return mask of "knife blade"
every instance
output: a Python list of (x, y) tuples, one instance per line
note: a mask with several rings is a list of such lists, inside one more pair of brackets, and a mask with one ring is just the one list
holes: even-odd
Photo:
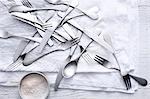
[(68, 23), (74, 27), (81, 31), (90, 38), (92, 39), (100, 45), (102, 46), (112, 53), (114, 53), (114, 49), (107, 43), (105, 42), (103, 38), (98, 36), (99, 35), (96, 35), (90, 31), (86, 29), (84, 29), (80, 26), (78, 24), (78, 22), (77, 24), (74, 20), (70, 20), (66, 22)]
[[(67, 16), (75, 9), (73, 8), (68, 8), (68, 9), (65, 14), (59, 22), (55, 24), (57, 25), (54, 26), (49, 28), (49, 31), (52, 33), (46, 33), (45, 36), (44, 36), (42, 41), (38, 47), (38, 52), (41, 53), (46, 45), (49, 39), (54, 32), (59, 26), (66, 17)], [(76, 0), (72, 0), (71, 4), (72, 3), (73, 6), (74, 4), (75, 8), (78, 4)]]

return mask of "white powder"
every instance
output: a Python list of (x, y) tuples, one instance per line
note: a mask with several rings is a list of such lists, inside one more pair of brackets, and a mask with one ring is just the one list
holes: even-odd
[(45, 99), (45, 98), (47, 95), (49, 91), (48, 84), (47, 80), (41, 75), (39, 74), (34, 73), (30, 74), (25, 77), (24, 78), (21, 83), (20, 88), (21, 94), (23, 99)]

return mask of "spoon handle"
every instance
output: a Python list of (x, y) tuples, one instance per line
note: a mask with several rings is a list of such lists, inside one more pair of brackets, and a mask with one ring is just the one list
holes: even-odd
[(131, 75), (129, 76), (132, 77), (136, 82), (137, 80), (138, 84), (140, 84), (141, 86), (145, 86), (149, 83), (148, 82), (146, 79), (139, 77)]

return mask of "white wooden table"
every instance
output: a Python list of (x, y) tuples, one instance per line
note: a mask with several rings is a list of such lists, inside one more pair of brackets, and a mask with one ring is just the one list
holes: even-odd
[[(49, 99), (101, 99), (122, 99), (149, 99), (150, 95), (150, 83), (148, 86), (144, 88), (140, 88), (135, 94), (127, 94), (115, 92), (110, 92), (94, 91), (90, 91), (72, 90), (60, 89), (59, 91), (55, 92), (54, 92), (52, 88), (50, 94)], [(140, 40), (143, 42), (145, 42), (145, 45), (139, 45), (142, 47), (140, 51), (139, 64), (139, 66), (141, 66), (140, 70), (138, 70), (141, 77), (143, 77), (147, 78), (148, 81), (150, 81), (150, 45), (147, 44), (147, 42), (150, 42), (150, 0), (139, 0), (139, 7), (140, 25)], [(0, 99), (20, 99), (18, 92), (18, 91), (17, 87), (8, 87), (0, 86)], [(144, 61), (146, 60), (147, 62)]]

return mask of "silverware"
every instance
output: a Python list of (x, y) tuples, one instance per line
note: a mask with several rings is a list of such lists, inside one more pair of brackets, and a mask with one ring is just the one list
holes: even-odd
[(65, 42), (67, 40), (65, 38), (57, 34), (52, 34), (52, 38), (53, 37), (59, 41), (60, 42)]
[(107, 43), (105, 42), (102, 36), (99, 36), (91, 32), (94, 32), (87, 29), (83, 29), (79, 24), (78, 26), (78, 22), (77, 24), (74, 20), (70, 20), (65, 23), (67, 23), (71, 25), (82, 32), (90, 38), (94, 40), (96, 42), (101, 46), (102, 46), (112, 53), (114, 53), (114, 51), (112, 47)]
[[(27, 23), (33, 26), (42, 30), (42, 31), (46, 31), (44, 30), (48, 28), (46, 27), (52, 27), (52, 24), (51, 23), (47, 24), (43, 24), (36, 20), (35, 21), (35, 16), (29, 13), (13, 12), (12, 11), (11, 15), (18, 19)], [(41, 26), (42, 28), (35, 26), (34, 23), (35, 23)]]
[(38, 37), (34, 37), (26, 36), (22, 36), (10, 34), (9, 32), (2, 30), (0, 30), (0, 38), (7, 39), (7, 38), (11, 38), (12, 37), (25, 39), (33, 41), (40, 43), (42, 39), (43, 38)]
[(8, 71), (12, 71), (10, 72), (15, 71), (15, 69), (21, 65), (22, 65), (23, 60), (22, 57), (19, 57), (18, 60), (9, 65), (6, 70)]
[[(42, 52), (50, 37), (51, 37), (51, 33), (52, 35), (57, 28), (58, 28), (61, 23), (66, 17), (67, 16), (75, 9), (68, 8), (68, 9), (63, 17), (56, 25), (51, 28), (49, 28), (51, 32), (47, 33), (46, 34), (43, 38), (43, 39), (39, 46), (38, 45), (39, 53)], [(78, 2), (75, 0), (71, 0), (71, 5), (76, 6), (78, 5)]]
[(71, 40), (73, 38), (65, 31), (61, 31), (65, 29), (62, 28), (62, 30), (55, 30), (55, 34), (56, 33), (62, 37), (63, 37), (67, 40)]
[(89, 53), (85, 51), (85, 52), (82, 56), (82, 57), (87, 63), (91, 65), (93, 62), (94, 64), (94, 62), (93, 58), (89, 55)]
[(75, 38), (76, 37), (74, 33), (69, 25), (69, 23), (68, 25), (67, 23), (62, 26), (62, 27), (71, 38)]
[[(22, 0), (22, 4), (27, 7), (32, 8), (33, 8), (33, 7), (29, 1), (27, 0)], [(36, 14), (35, 18), (36, 21), (39, 21), (45, 24), (45, 28), (48, 28), (49, 26), (50, 25), (46, 25), (46, 23), (42, 21), (41, 17), (37, 15), (37, 13), (34, 14)], [(37, 28), (38, 33), (43, 37), (45, 34), (46, 33), (42, 31)], [(53, 46), (53, 43), (51, 39), (49, 39), (48, 44), (51, 46)], [(45, 21), (49, 21), (50, 18), (53, 18), (51, 17), (55, 14), (52, 14), (49, 19)], [(38, 26), (38, 24), (35, 24), (35, 26)]]
[(50, 47), (52, 48), (48, 50), (40, 54), (39, 54), (37, 50), (39, 49), (36, 49), (37, 47), (32, 51), (26, 54), (25, 58), (24, 59), (23, 64), (26, 66), (31, 64), (35, 61), (39, 59), (44, 56), (56, 51), (63, 51), (68, 49), (73, 46), (79, 42), (79, 39), (77, 38), (74, 39), (69, 41), (67, 41), (64, 43), (62, 43), (57, 46)]
[[(37, 46), (40, 45), (35, 43), (31, 48), (27, 49), (26, 46), (27, 46), (29, 42), (23, 40), (23, 42), (22, 40), (18, 47), (14, 55), (14, 59), (12, 60), (16, 61), (21, 54), (22, 52), (22, 56), (23, 55), (27, 53), (33, 49)], [(32, 7), (32, 6), (28, 0), (25, 1), (27, 2), (22, 2), (23, 4), (24, 5), (28, 7)], [(43, 37), (44, 36), (44, 32), (40, 30), (37, 28), (38, 33)], [(52, 41), (49, 40), (48, 43), (51, 47), (53, 45)], [(46, 19), (46, 23), (49, 19), (50, 21), (50, 17), (47, 21)], [(37, 26), (39, 25), (35, 24), (33, 25)], [(39, 15), (38, 18), (39, 19), (40, 19)], [(33, 34), (33, 35), (34, 36), (36, 33)], [(36, 16), (35, 19), (37, 19)], [(51, 17), (54, 15), (50, 16)], [(40, 21), (42, 21), (41, 19)], [(24, 49), (25, 49), (25, 50), (24, 51)]]
[[(128, 74), (124, 76), (123, 77), (123, 78), (126, 84), (127, 89), (130, 89), (131, 87), (131, 82), (130, 84), (131, 80), (130, 82), (130, 77), (134, 79), (136, 82), (137, 80), (137, 83), (143, 86), (146, 86), (147, 84), (148, 83), (146, 79), (139, 77), (129, 74)], [(94, 60), (100, 64), (100, 65), (105, 66), (105, 63), (108, 63), (109, 61), (105, 59), (98, 55), (96, 55)], [(120, 72), (120, 70), (115, 68), (108, 68), (110, 69), (114, 69)]]
[(138, 82), (138, 84), (140, 84), (142, 86), (146, 86), (148, 83), (149, 82), (145, 79), (140, 77), (134, 76), (130, 74), (128, 75), (134, 79), (134, 80)]
[(74, 59), (67, 63), (66, 66), (64, 66), (62, 73), (62, 75), (66, 78), (70, 78), (75, 74), (77, 67), (78, 62), (80, 58), (85, 51), (88, 47), (93, 41), (94, 40), (90, 40), (90, 41), (83, 51)]
[[(26, 47), (27, 46), (29, 42), (28, 42), (24, 40), (22, 40), (19, 45), (15, 52), (13, 61), (17, 61), (17, 60)], [(38, 27), (37, 30), (38, 32), (35, 33), (31, 36), (33, 36), (37, 33), (39, 33), (43, 38), (44, 34), (43, 31), (38, 30)], [(54, 14), (55, 13), (51, 14), (47, 20), (44, 22), (47, 22), (51, 19)], [(27, 3), (23, 4), (29, 7), (32, 7), (31, 3), (28, 1), (28, 5)], [(52, 43), (50, 42), (47, 43), (51, 46), (52, 46)], [(35, 26), (38, 26), (36, 23)], [(38, 18), (39, 19), (40, 19), (39, 15)], [(35, 45), (34, 45), (35, 47), (37, 46)], [(26, 0), (26, 2), (27, 2), (27, 1)], [(35, 18), (36, 20), (36, 17)], [(42, 21), (42, 20), (41, 19), (41, 21)]]
[[(70, 61), (77, 47), (77, 45), (73, 46), (72, 46), (70, 50), (69, 54), (64, 63), (64, 65), (62, 66), (61, 67), (59, 70), (59, 71), (57, 75), (56, 82), (55, 80), (54, 90), (57, 91), (58, 89), (58, 87), (60, 83), (63, 78), (63, 74), (62, 73), (64, 69), (65, 68), (63, 66), (64, 66)], [(83, 34), (83, 32), (82, 34), (79, 30), (77, 36), (78, 38), (79, 36), (79, 40), (80, 40)], [(82, 52), (82, 51), (81, 50), (81, 52)]]
[(93, 20), (97, 20), (98, 18), (98, 16), (94, 14), (88, 12), (80, 9), (76, 7), (66, 3), (62, 2), (57, 3), (53, 3), (49, 0), (44, 0), (46, 1), (50, 4), (55, 5), (65, 5), (78, 10), (80, 12), (88, 17)]
[[(117, 58), (115, 54), (116, 53), (113, 53), (112, 53), (120, 69), (120, 74), (122, 77), (124, 82), (127, 89), (128, 90), (132, 87), (129, 75), (127, 72), (127, 74), (123, 74), (121, 68), (121, 67)], [(111, 38), (110, 35), (106, 34), (104, 35), (105, 41), (106, 39), (108, 43), (109, 41), (109, 43), (112, 47), (114, 50), (114, 52), (116, 51), (115, 50), (112, 44)]]
[[(67, 7), (62, 5), (57, 5), (49, 7), (41, 8), (31, 8), (20, 5), (14, 5), (16, 6), (12, 6), (9, 10), (10, 14), (12, 12), (20, 12), (25, 13), (30, 12), (41, 11), (48, 10), (61, 11), (66, 11), (67, 9)], [(25, 2), (23, 1), (23, 3), (27, 3)]]
[(71, 57), (72, 56), (68, 56), (65, 60), (61, 67), (60, 68), (58, 72), (57, 77), (55, 81), (54, 90), (57, 91), (61, 81), (63, 78), (62, 72), (64, 67), (62, 66), (64, 66), (70, 61)]
[(94, 60), (103, 66), (110, 61), (107, 60), (105, 59), (104, 58), (99, 56), (100, 55), (96, 55), (94, 59)]

